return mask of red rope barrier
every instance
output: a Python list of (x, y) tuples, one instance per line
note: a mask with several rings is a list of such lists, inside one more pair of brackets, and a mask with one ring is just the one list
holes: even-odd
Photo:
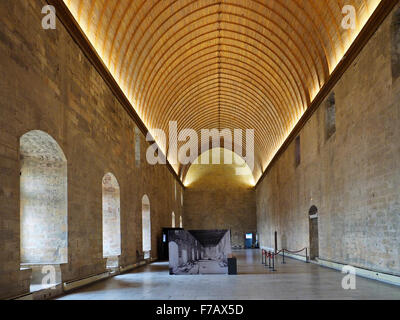
[(290, 253), (294, 254), (297, 253), (301, 252), (307, 249), (307, 247), (306, 247), (302, 249), (297, 251), (291, 251), (287, 249), (282, 249), (278, 251), (275, 253), (271, 251), (267, 251), (263, 249), (262, 250), (262, 254), (267, 256), (268, 257), (273, 256), (271, 255), (275, 255), (275, 256), (279, 254), (284, 251)]
[(293, 254), (298, 253), (307, 249), (307, 247), (306, 247), (302, 249), (297, 251), (291, 251), (287, 249), (283, 249), (280, 251), (284, 250), (285, 251)]
[(283, 249), (276, 252), (277, 253), (272, 252), (270, 253), (274, 256), (278, 255), (282, 252), (284, 252), (282, 251), (286, 249)]
[(284, 250), (287, 251), (286, 249), (282, 249), (275, 253), (271, 251), (265, 251), (263, 248), (262, 250), (262, 254), (267, 256), (268, 257), (276, 256), (277, 255), (284, 251)]

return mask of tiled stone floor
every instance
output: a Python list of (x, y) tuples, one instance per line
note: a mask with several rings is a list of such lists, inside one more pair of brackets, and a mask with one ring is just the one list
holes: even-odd
[(282, 265), (280, 257), (277, 266), (278, 271), (273, 273), (261, 265), (260, 250), (241, 250), (234, 252), (238, 259), (238, 276), (219, 275), (198, 275), (170, 276), (168, 270), (168, 263), (155, 263), (137, 269), (132, 272), (114, 277), (88, 286), (60, 298), (67, 300), (88, 300), (92, 299), (109, 300), (165, 300), (169, 299), (192, 300), (197, 299), (212, 300), (287, 299), (347, 299), (400, 299), (400, 287), (394, 286), (365, 278), (357, 277), (357, 290), (345, 290), (340, 286), (344, 275), (337, 271), (291, 259), (287, 259), (287, 264)]

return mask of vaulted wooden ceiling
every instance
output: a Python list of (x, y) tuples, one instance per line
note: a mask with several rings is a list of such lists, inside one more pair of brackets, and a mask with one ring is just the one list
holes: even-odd
[[(340, 61), (360, 31), (379, 4), (380, 0), (63, 0), (142, 120), (151, 132), (154, 127), (168, 131), (169, 121), (178, 121), (178, 129), (190, 128), (198, 131), (209, 128), (228, 129), (255, 129), (255, 181), (260, 177), (275, 154)], [(343, 16), (342, 9), (346, 4), (356, 7), (357, 23), (355, 30), (341, 28)], [(177, 165), (174, 168), (183, 180), (182, 167)], [(166, 145), (160, 144), (161, 148), (170, 156)]]

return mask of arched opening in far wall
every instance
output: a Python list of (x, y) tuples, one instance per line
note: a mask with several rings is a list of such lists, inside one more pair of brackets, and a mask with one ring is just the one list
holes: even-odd
[(142, 199), (142, 244), (143, 248), (142, 249), (144, 254), (144, 258), (147, 259), (151, 257), (151, 222), (150, 203), (149, 199), (147, 195), (144, 195)]
[(32, 268), (31, 291), (42, 288), (42, 266), (51, 266), (54, 277), (45, 284), (53, 285), (61, 282), (60, 264), (67, 263), (68, 259), (68, 227), (67, 204), (67, 160), (62, 150), (56, 141), (49, 135), (43, 131), (33, 130), (21, 136), (20, 141), (20, 256), (22, 268)]
[(112, 173), (108, 173), (103, 177), (102, 184), (102, 190), (103, 224), (103, 257), (107, 259), (107, 268), (117, 268), (119, 265), (119, 257), (121, 254), (121, 237), (120, 214), (120, 188), (116, 178)]

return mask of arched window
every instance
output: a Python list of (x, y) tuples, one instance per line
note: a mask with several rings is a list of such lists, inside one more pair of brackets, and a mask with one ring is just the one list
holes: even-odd
[(115, 176), (111, 173), (107, 173), (103, 178), (102, 183), (102, 195), (103, 217), (103, 257), (107, 259), (107, 268), (115, 268), (119, 266), (119, 257), (121, 253), (121, 238), (120, 215), (120, 190), (118, 182)]
[(59, 264), (68, 263), (68, 228), (67, 205), (67, 160), (61, 148), (51, 136), (42, 131), (34, 130), (23, 135), (20, 139), (20, 257), (22, 266), (32, 268), (32, 274), (30, 290), (35, 291), (42, 289), (42, 281), (43, 277), (42, 270), (43, 265), (52, 265), (55, 271), (55, 283), (48, 284), (52, 286), (61, 282), (61, 272)]
[(150, 207), (150, 203), (149, 199), (147, 195), (144, 195), (142, 199), (142, 241), (144, 257), (146, 259), (150, 258), (151, 246), (151, 222)]
[(180, 228), (183, 228), (183, 220), (181, 215), (180, 218)]
[(391, 32), (392, 34), (391, 38), (392, 38), (392, 76), (395, 81), (400, 75), (400, 8), (398, 8), (395, 12), (393, 16)]
[(66, 263), (68, 259), (67, 249), (68, 245), (67, 236), (67, 161), (63, 152), (55, 140), (49, 135), (42, 131), (34, 130), (23, 135), (20, 139), (20, 198), (21, 246), (21, 263), (46, 263), (55, 264)]
[(176, 224), (175, 223), (175, 214), (176, 213), (172, 212), (172, 228), (175, 228)]

